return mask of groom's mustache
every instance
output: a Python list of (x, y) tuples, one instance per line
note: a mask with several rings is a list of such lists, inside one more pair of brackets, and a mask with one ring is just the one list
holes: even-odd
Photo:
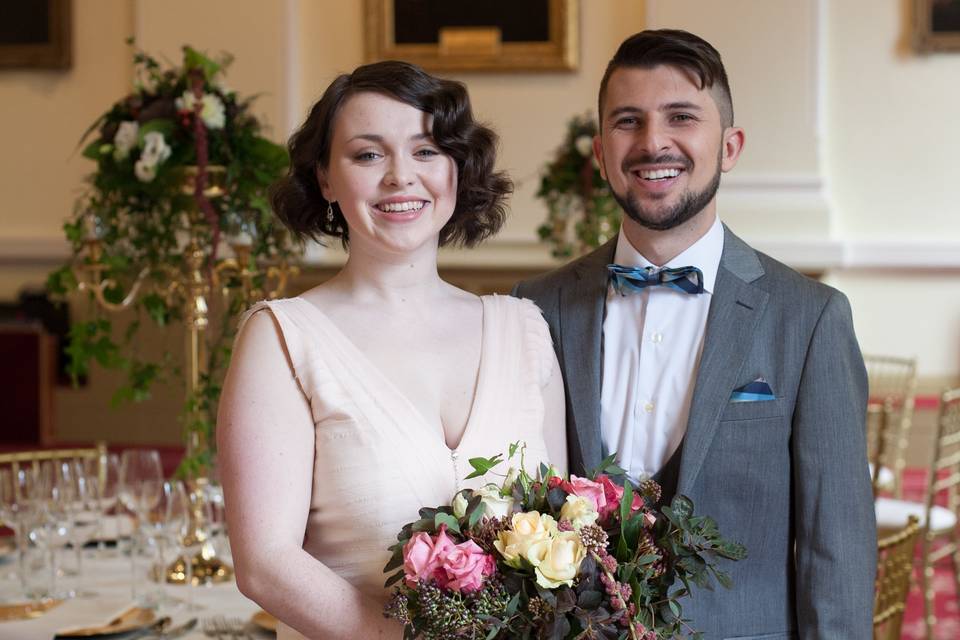
[(646, 153), (629, 156), (624, 159), (621, 165), (621, 169), (624, 173), (628, 173), (637, 165), (669, 164), (682, 166), (684, 170), (690, 170), (693, 164), (689, 159), (684, 156), (680, 156), (667, 154), (663, 154), (656, 156)]

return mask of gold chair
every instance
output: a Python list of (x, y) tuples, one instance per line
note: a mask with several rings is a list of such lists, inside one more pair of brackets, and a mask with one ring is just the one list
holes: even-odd
[(39, 472), (41, 462), (50, 460), (79, 459), (96, 461), (100, 483), (104, 481), (106, 470), (107, 447), (105, 442), (98, 442), (92, 447), (37, 450), (0, 453), (0, 465), (10, 465), (15, 475), (22, 466), (31, 466), (35, 473)]
[(878, 540), (878, 565), (875, 586), (875, 595), (873, 625), (873, 640), (899, 640), (910, 584), (917, 538), (922, 529), (918, 517), (910, 516), (906, 528)]
[[(864, 360), (869, 378), (869, 398), (867, 412), (867, 423), (868, 443), (875, 443), (880, 422), (886, 419), (889, 423), (885, 435), (884, 452), (877, 475), (881, 486), (892, 491), (896, 498), (902, 498), (903, 471), (906, 465), (906, 453), (914, 410), (916, 383), (916, 359), (890, 356), (864, 355)], [(891, 404), (891, 413), (885, 416), (884, 407), (888, 400)]]
[(887, 398), (882, 405), (868, 405), (868, 412), (867, 453), (874, 498), (876, 500), (881, 492), (892, 488), (892, 472), (881, 463), (885, 458), (888, 440), (886, 436), (893, 422), (895, 412), (892, 398)]
[[(880, 497), (875, 502), (878, 530), (887, 531), (903, 528), (911, 516), (918, 518), (923, 534), (921, 555), (923, 566), (921, 577), (924, 596), (925, 620), (928, 638), (932, 637), (932, 633), (935, 622), (933, 580), (935, 563), (946, 558), (950, 558), (955, 584), (955, 595), (960, 601), (960, 536), (956, 533), (960, 503), (960, 388), (947, 391), (942, 395), (937, 430), (923, 503)], [(936, 504), (937, 498), (942, 495), (947, 498), (947, 507)]]

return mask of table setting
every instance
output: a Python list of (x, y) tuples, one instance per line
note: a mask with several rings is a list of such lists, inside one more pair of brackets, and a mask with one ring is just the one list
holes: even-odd
[[(238, 639), (258, 640), (275, 637), (276, 620), (239, 592), (230, 569), (230, 548), (217, 487), (203, 487), (202, 493), (174, 478), (164, 479), (156, 451), (141, 449), (112, 454), (90, 466), (81, 459), (54, 459), (32, 464), (0, 466), (0, 524), (13, 534), (0, 537), (0, 640), (41, 640), (77, 638)], [(202, 554), (217, 556), (219, 565), (204, 564)], [(206, 524), (200, 532), (195, 525), (198, 511)]]

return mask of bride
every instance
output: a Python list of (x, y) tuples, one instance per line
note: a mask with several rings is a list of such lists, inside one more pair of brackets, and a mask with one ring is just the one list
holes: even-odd
[(419, 507), (448, 504), (456, 491), (484, 480), (463, 481), (470, 471), (467, 459), (505, 451), (511, 442), (525, 440), (528, 466), (550, 460), (562, 468), (566, 462), (563, 384), (547, 327), (533, 303), (504, 296), (476, 296), (441, 280), (437, 270), (438, 246), (473, 246), (497, 231), (505, 217), (503, 202), (512, 185), (494, 170), (496, 135), (473, 119), (467, 91), (460, 83), (438, 79), (407, 63), (381, 61), (335, 79), (290, 141), (291, 170), (272, 195), (276, 213), (298, 237), (335, 236), (350, 250), (346, 264), (332, 279), (296, 297), (256, 304), (240, 329), (221, 400), (218, 427), (219, 460), (238, 587), (281, 621), (279, 638), (401, 638), (401, 625), (382, 616), (387, 549), (404, 523), (414, 520)]

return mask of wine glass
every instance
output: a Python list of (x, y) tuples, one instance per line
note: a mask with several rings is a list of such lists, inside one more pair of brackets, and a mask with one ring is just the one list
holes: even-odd
[(156, 559), (159, 572), (160, 594), (161, 603), (166, 601), (163, 585), (166, 581), (167, 561), (167, 549), (171, 546), (177, 548), (179, 544), (179, 538), (185, 522), (189, 520), (189, 504), (183, 484), (177, 480), (169, 480), (163, 482), (161, 486), (160, 498), (155, 508), (150, 511), (147, 520), (148, 535), (155, 541)]
[(126, 516), (118, 510), (119, 476), (120, 461), (118, 455), (114, 453), (108, 453), (103, 457), (96, 459), (86, 459), (86, 465), (87, 473), (96, 477), (96, 501), (100, 516), (98, 523), (98, 554), (101, 558), (106, 557), (106, 539), (113, 539), (119, 544), (121, 537), (126, 537), (122, 525), (126, 520)]
[(118, 499), (137, 517), (137, 525), (134, 536), (134, 542), (131, 546), (131, 587), (132, 597), (137, 600), (136, 556), (144, 533), (149, 511), (155, 508), (160, 498), (163, 475), (158, 451), (150, 449), (125, 450), (121, 455), (118, 478), (119, 482)]
[(188, 611), (195, 611), (195, 592), (196, 586), (193, 573), (193, 560), (202, 550), (205, 544), (210, 542), (201, 528), (196, 527), (197, 523), (211, 522), (211, 505), (201, 487), (186, 490), (188, 513), (182, 524), (179, 539), (181, 551), (185, 561), (185, 578), (188, 589)]
[(64, 463), (73, 476), (66, 479), (71, 483), (73, 498), (70, 504), (69, 513), (72, 523), (69, 539), (76, 555), (76, 588), (75, 595), (79, 597), (94, 597), (96, 593), (84, 589), (83, 552), (84, 546), (94, 538), (100, 526), (100, 512), (98, 498), (99, 475), (90, 472), (90, 467), (81, 460), (77, 459)]
[(22, 506), (18, 500), (13, 467), (0, 468), (0, 524), (6, 526), (14, 531), (17, 556), (17, 565), (16, 574), (18, 581), (22, 583), (23, 577), (23, 559), (21, 551), (23, 531), (22, 523), (23, 517)]
[[(69, 540), (73, 525), (70, 513), (75, 496), (75, 492), (72, 483), (73, 474), (65, 460), (45, 460), (40, 464), (39, 472), (34, 479), (33, 496), (27, 520), (27, 538), (48, 555), (49, 573), (47, 589), (47, 597), (57, 597), (70, 594), (61, 594), (57, 589), (57, 577), (59, 569), (58, 552), (66, 545)], [(31, 475), (25, 474), (24, 481)]]

